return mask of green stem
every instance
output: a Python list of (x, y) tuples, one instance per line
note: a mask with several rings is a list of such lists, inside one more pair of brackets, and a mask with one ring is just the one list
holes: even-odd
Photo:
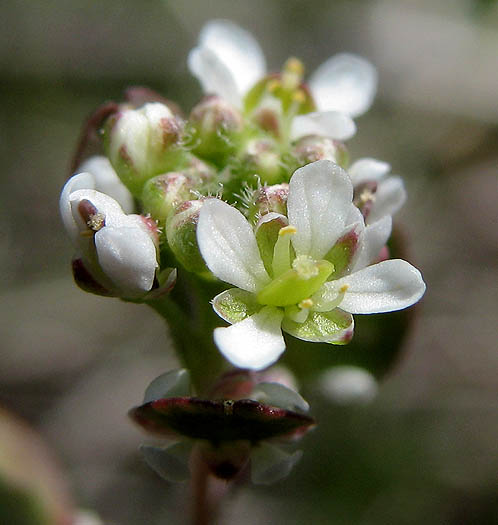
[(213, 311), (210, 301), (218, 291), (219, 284), (207, 282), (193, 276), (184, 276), (176, 284), (172, 294), (147, 302), (168, 324), (178, 357), (183, 366), (189, 370), (197, 395), (207, 394), (223, 369), (223, 360), (213, 341), (213, 329), (224, 324)]

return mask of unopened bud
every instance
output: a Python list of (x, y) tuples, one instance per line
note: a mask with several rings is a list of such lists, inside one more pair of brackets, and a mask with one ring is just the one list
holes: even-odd
[(183, 133), (183, 122), (176, 116), (163, 104), (157, 102), (146, 104), (138, 109), (125, 109), (111, 116), (106, 123), (104, 130), (104, 143), (107, 154), (114, 168), (123, 182), (135, 196), (140, 196), (143, 185), (149, 178), (167, 171), (179, 163), (185, 154), (181, 144)]
[(243, 126), (242, 117), (238, 109), (220, 97), (215, 95), (205, 97), (197, 106), (192, 109), (189, 120), (192, 131), (193, 151), (200, 156), (215, 162), (222, 161), (229, 153), (235, 149), (238, 136), (242, 130)]
[(286, 171), (281, 158), (278, 146), (273, 140), (266, 138), (259, 138), (248, 141), (240, 159), (240, 169), (243, 175), (247, 178), (254, 175), (258, 176), (262, 183), (267, 184), (272, 184), (280, 182), (286, 177)]
[(289, 185), (285, 183), (268, 186), (263, 186), (254, 191), (253, 200), (252, 202), (248, 203), (249, 207), (248, 215), (250, 220), (254, 219), (272, 212), (287, 216), (287, 201), (289, 190)]
[(198, 246), (196, 233), (200, 210), (203, 204), (204, 200), (192, 200), (181, 203), (169, 217), (166, 223), (166, 233), (169, 246), (177, 259), (188, 271), (201, 273), (207, 272), (207, 268), (201, 255)]
[(354, 188), (354, 198), (353, 202), (360, 210), (365, 220), (366, 220), (370, 213), (374, 204), (376, 197), (377, 186), (378, 186), (377, 182), (373, 180), (365, 181)]
[(193, 182), (190, 178), (183, 174), (178, 172), (170, 172), (165, 174), (154, 177), (146, 182), (142, 194), (142, 199), (144, 210), (161, 223), (165, 221), (178, 204), (189, 199), (191, 195), (190, 191), (193, 186)]
[(322, 137), (314, 135), (310, 135), (302, 138), (295, 143), (292, 150), (292, 155), (298, 160), (300, 167), (319, 160), (330, 160), (343, 167), (347, 167), (349, 160), (349, 154), (344, 144), (337, 140), (326, 137)]

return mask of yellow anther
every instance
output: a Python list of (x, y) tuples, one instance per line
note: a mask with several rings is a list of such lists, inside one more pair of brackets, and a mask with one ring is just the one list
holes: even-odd
[(339, 290), (339, 293), (343, 294), (348, 290), (349, 286), (350, 285), (344, 284), (344, 286), (343, 284)]
[(294, 101), (300, 104), (305, 102), (306, 100), (306, 96), (303, 90), (298, 90), (293, 93), (292, 97)]
[(279, 230), (279, 236), (282, 236), (291, 234), (291, 235), (296, 233), (297, 231), (297, 230), (294, 226), (290, 225), (283, 227)]
[(360, 196), (360, 201), (363, 205), (364, 204), (370, 201), (374, 201), (375, 199), (375, 195), (372, 191), (367, 188), (365, 188), (362, 192)]
[(105, 226), (105, 215), (101, 213), (95, 213), (97, 214), (90, 215), (87, 222), (87, 226), (92, 230), (95, 232), (99, 231), (101, 229)]
[(298, 75), (301, 76), (304, 74), (304, 66), (302, 62), (298, 59), (295, 57), (290, 57), (286, 62), (284, 66), (284, 70)]
[(301, 309), (311, 309), (314, 304), (313, 300), (310, 298), (308, 298), (303, 300), (298, 304), (298, 307)]
[(276, 91), (281, 85), (280, 81), (277, 79), (273, 79), (269, 81), (267, 85), (267, 89), (272, 93)]

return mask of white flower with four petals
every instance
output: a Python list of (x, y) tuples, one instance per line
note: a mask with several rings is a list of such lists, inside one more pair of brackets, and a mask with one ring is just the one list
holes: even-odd
[[(405, 261), (397, 259), (373, 264), (391, 234), (391, 216), (386, 216), (370, 225), (365, 225), (362, 215), (353, 203), (353, 185), (347, 173), (332, 161), (322, 160), (297, 169), (290, 181), (286, 217), (272, 212), (262, 217), (255, 231), (243, 215), (232, 206), (218, 199), (208, 199), (200, 211), (197, 233), (199, 248), (208, 267), (216, 277), (237, 287), (223, 292), (213, 299), (214, 310), (233, 326), (215, 329), (214, 336), (217, 346), (229, 361), (240, 368), (261, 369), (275, 362), (285, 349), (282, 330), (302, 340), (343, 344), (349, 341), (353, 332), (353, 314), (367, 314), (393, 311), (405, 308), (417, 302), (425, 292), (425, 285), (418, 270)], [(269, 243), (271, 232), (279, 231)]]
[[(351, 117), (359, 116), (368, 110), (372, 103), (377, 89), (377, 73), (373, 65), (363, 58), (349, 53), (342, 53), (329, 58), (309, 77), (308, 86), (319, 111), (297, 116), (293, 119), (291, 135), (294, 140), (306, 135), (314, 134), (325, 136), (339, 140), (347, 140), (355, 134), (356, 127)], [(205, 25), (200, 32), (198, 46), (191, 50), (188, 59), (189, 69), (199, 80), (205, 93), (218, 95), (238, 107), (242, 107), (243, 98), (255, 84), (266, 75), (266, 64), (264, 55), (259, 45), (252, 35), (232, 22), (224, 20), (212, 20)]]

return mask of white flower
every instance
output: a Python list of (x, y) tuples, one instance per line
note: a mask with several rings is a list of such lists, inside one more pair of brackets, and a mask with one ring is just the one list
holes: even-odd
[(388, 216), (371, 225), (365, 226), (361, 213), (352, 203), (353, 187), (350, 178), (342, 168), (330, 161), (321, 160), (298, 169), (290, 179), (287, 218), (274, 212), (262, 217), (255, 232), (243, 215), (233, 207), (218, 199), (207, 199), (200, 213), (197, 234), (199, 248), (208, 267), (216, 277), (237, 287), (223, 292), (213, 299), (214, 310), (233, 326), (215, 329), (214, 339), (221, 352), (235, 365), (242, 368), (262, 369), (276, 361), (285, 348), (281, 329), (302, 340), (343, 344), (349, 341), (353, 332), (353, 313), (378, 313), (403, 309), (418, 301), (426, 289), (419, 270), (402, 260), (390, 260), (369, 266), (376, 258), (390, 236), (392, 219)]
[(371, 224), (388, 215), (394, 215), (403, 205), (406, 200), (406, 193), (402, 178), (398, 176), (387, 176), (391, 168), (389, 164), (372, 158), (363, 158), (354, 162), (350, 167), (348, 171), (353, 183), (355, 189), (369, 182), (374, 182), (376, 185), (375, 193), (371, 193), (369, 189), (365, 188), (365, 193), (358, 195), (358, 200), (366, 202), (371, 201), (371, 206), (366, 215), (366, 222)]
[[(377, 89), (377, 74), (375, 69), (366, 59), (345, 52), (332, 57), (322, 64), (311, 76), (308, 83), (312, 95), (318, 108), (317, 112), (297, 116), (293, 119), (291, 137), (296, 139), (309, 134), (318, 134), (341, 140), (346, 140), (354, 135), (356, 127), (351, 118), (363, 114), (371, 105)], [(236, 106), (241, 107), (244, 95), (266, 74), (266, 65), (263, 53), (258, 43), (251, 34), (230, 21), (222, 20), (212, 20), (206, 24), (200, 32), (198, 46), (191, 50), (188, 59), (188, 66), (193, 75), (197, 77), (206, 93), (218, 94)]]
[(65, 227), (83, 262), (86, 269), (98, 283), (111, 292), (124, 297), (137, 297), (149, 291), (153, 286), (157, 262), (156, 248), (152, 235), (143, 218), (138, 215), (126, 215), (116, 200), (96, 190), (97, 184), (95, 176), (89, 173), (81, 173), (71, 177), (64, 187), (60, 199), (60, 211)]

